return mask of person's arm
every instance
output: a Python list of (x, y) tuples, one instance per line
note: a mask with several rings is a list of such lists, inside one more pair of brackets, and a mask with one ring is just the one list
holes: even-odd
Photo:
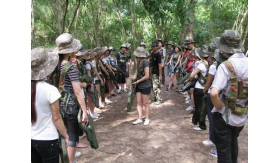
[(170, 59), (167, 63), (167, 65), (171, 64), (172, 58), (173, 60), (173, 56), (172, 54)]
[(221, 99), (219, 97), (219, 93), (218, 89), (217, 89), (214, 87), (212, 87), (210, 91), (210, 97), (212, 102), (214, 106), (217, 110), (222, 109), (225, 105)]
[(200, 72), (201, 70), (198, 68), (190, 74), (190, 77), (183, 83), (187, 83), (192, 80), (193, 80), (194, 76)]
[(175, 65), (175, 67), (179, 64), (181, 57), (181, 55), (179, 55), (178, 59)]
[(206, 93), (209, 88), (210, 88), (214, 78), (214, 75), (208, 73), (208, 75), (206, 83), (205, 83), (203, 92)]
[(98, 72), (96, 67), (93, 67), (94, 72), (97, 77), (100, 81), (102, 86), (103, 84), (104, 86), (104, 82), (100, 76)]
[(163, 81), (162, 80), (162, 68), (161, 57), (162, 56), (158, 55), (158, 59), (156, 60), (158, 60), (159, 74), (159, 82)]
[(103, 65), (103, 62), (102, 64), (100, 60), (98, 60), (98, 61), (103, 72), (108, 76), (109, 74)]
[(59, 132), (64, 138), (66, 143), (66, 146), (68, 146), (69, 137), (67, 133), (62, 119), (59, 111), (59, 100), (57, 100), (51, 104), (51, 110), (52, 116), (52, 120), (56, 128)]
[(83, 98), (83, 93), (80, 86), (80, 82), (73, 81), (71, 82), (74, 92), (74, 93), (76, 96), (80, 106), (83, 112), (83, 116), (82, 120), (83, 122), (87, 122), (88, 120), (86, 107), (84, 97)]

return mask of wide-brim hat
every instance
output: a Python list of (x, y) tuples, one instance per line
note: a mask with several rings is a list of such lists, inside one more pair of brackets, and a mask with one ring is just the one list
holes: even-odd
[(145, 58), (146, 56), (146, 50), (142, 47), (137, 47), (135, 51), (132, 53), (137, 57), (141, 57)]
[(89, 50), (87, 50), (82, 47), (78, 52), (76, 55), (77, 56), (84, 56), (87, 52)]
[(156, 40), (152, 42), (151, 47), (157, 47), (158, 45), (158, 41)]
[(72, 35), (68, 33), (65, 33), (61, 34), (61, 35), (57, 37), (56, 41), (55, 41), (57, 46), (55, 50), (58, 54), (66, 54), (74, 52), (77, 52), (80, 48), (81, 50), (82, 45), (79, 40), (75, 39), (74, 39)]
[(141, 42), (139, 46), (143, 46), (146, 47), (146, 44), (143, 42)]
[(57, 65), (59, 60), (59, 56), (58, 55), (53, 49), (46, 51), (42, 47), (38, 47), (31, 50), (31, 80), (40, 80), (45, 78), (54, 71), (54, 70)]
[(208, 57), (208, 55), (209, 54), (205, 53), (205, 50), (204, 52), (202, 48), (195, 48), (194, 52), (197, 57), (198, 55), (201, 60), (202, 56), (204, 59), (204, 57)]
[(184, 41), (186, 42), (183, 44), (187, 45), (185, 44), (195, 43), (195, 42), (192, 38)]
[(127, 48), (131, 46), (131, 44), (130, 43), (126, 43), (126, 46)]
[(218, 48), (221, 49), (219, 50), (230, 54), (239, 53), (243, 53), (245, 50), (242, 43), (241, 36), (237, 31), (233, 30), (225, 30), (221, 37), (220, 38), (218, 44)]
[(222, 54), (221, 54), (219, 49), (216, 49), (214, 52), (214, 58), (215, 58), (217, 62), (221, 63), (225, 61), (226, 60), (228, 59), (226, 58), (224, 58)]
[(190, 52), (191, 55), (199, 58), (200, 60), (201, 58), (199, 54), (196, 49), (198, 48), (193, 49), (195, 50), (191, 50), (191, 54)]
[(122, 44), (120, 48), (121, 49), (122, 48), (126, 48), (127, 50), (127, 45), (126, 44)]
[(87, 51), (85, 55), (84, 58), (85, 59), (87, 60), (93, 58), (97, 55), (97, 52), (92, 50), (92, 49), (88, 50)]
[(181, 46), (177, 45), (176, 46), (175, 44), (174, 49), (177, 47), (181, 52), (182, 50)]
[(174, 46), (174, 45), (173, 41), (167, 41), (169, 42), (165, 45), (170, 45)]

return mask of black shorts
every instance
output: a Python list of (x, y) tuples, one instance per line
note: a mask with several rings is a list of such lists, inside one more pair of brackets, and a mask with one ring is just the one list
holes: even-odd
[(102, 82), (99, 80), (95, 80), (95, 83), (93, 84), (100, 84)]
[(147, 95), (149, 95), (151, 91), (151, 86), (147, 88), (143, 89), (139, 89), (137, 85), (136, 87), (136, 93), (139, 92), (142, 94)]

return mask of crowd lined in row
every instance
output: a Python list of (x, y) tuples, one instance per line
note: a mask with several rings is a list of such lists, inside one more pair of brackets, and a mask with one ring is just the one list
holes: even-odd
[[(77, 118), (80, 108), (82, 111), (82, 122), (88, 123), (88, 115), (94, 118), (99, 118), (100, 109), (112, 102), (109, 98), (128, 91), (135, 92), (138, 116), (132, 124), (136, 125), (142, 123), (142, 111), (146, 113), (144, 125), (151, 124), (150, 112), (150, 94), (153, 93), (151, 105), (159, 105), (163, 103), (161, 95), (162, 87), (166, 86), (165, 91), (169, 92), (174, 88), (185, 96), (185, 103), (189, 106), (185, 109), (193, 114), (190, 121), (195, 125), (194, 130), (206, 130), (206, 115), (209, 120), (209, 140), (202, 141), (205, 146), (215, 146), (216, 148), (210, 151), (211, 155), (218, 157), (218, 162), (236, 162), (238, 155), (238, 143), (237, 138), (247, 120), (248, 100), (248, 74), (247, 59), (244, 55), (244, 48), (242, 44), (240, 35), (235, 30), (225, 30), (221, 36), (215, 38), (211, 44), (196, 48), (194, 39), (186, 40), (183, 46), (174, 45), (172, 41), (167, 42), (167, 50), (163, 47), (164, 43), (159, 39), (152, 42), (150, 50), (146, 50), (146, 44), (142, 41), (133, 53), (134, 61), (131, 52), (131, 44), (127, 43), (122, 44), (119, 51), (115, 54), (116, 48), (109, 46), (97, 47), (93, 49), (84, 49), (81, 43), (70, 34), (66, 33), (60, 35), (56, 40), (57, 47), (46, 50), (40, 47), (32, 49), (31, 54), (31, 162), (58, 162), (59, 158), (58, 152), (52, 155), (42, 155), (50, 150), (58, 151), (58, 132), (64, 137), (67, 145), (68, 158), (71, 163), (81, 154), (75, 148), (85, 145), (78, 141), (85, 134), (79, 127)], [(129, 73), (134, 69), (136, 73), (131, 75), (132, 81), (129, 81)], [(169, 84), (165, 83), (165, 75), (170, 77)]]

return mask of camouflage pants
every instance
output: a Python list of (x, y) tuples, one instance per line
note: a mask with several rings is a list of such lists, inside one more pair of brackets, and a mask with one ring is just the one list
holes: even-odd
[(160, 83), (158, 78), (159, 78), (157, 74), (152, 74), (152, 86), (154, 94), (155, 101), (162, 101), (161, 94), (160, 95), (161, 91), (160, 87), (161, 83)]

